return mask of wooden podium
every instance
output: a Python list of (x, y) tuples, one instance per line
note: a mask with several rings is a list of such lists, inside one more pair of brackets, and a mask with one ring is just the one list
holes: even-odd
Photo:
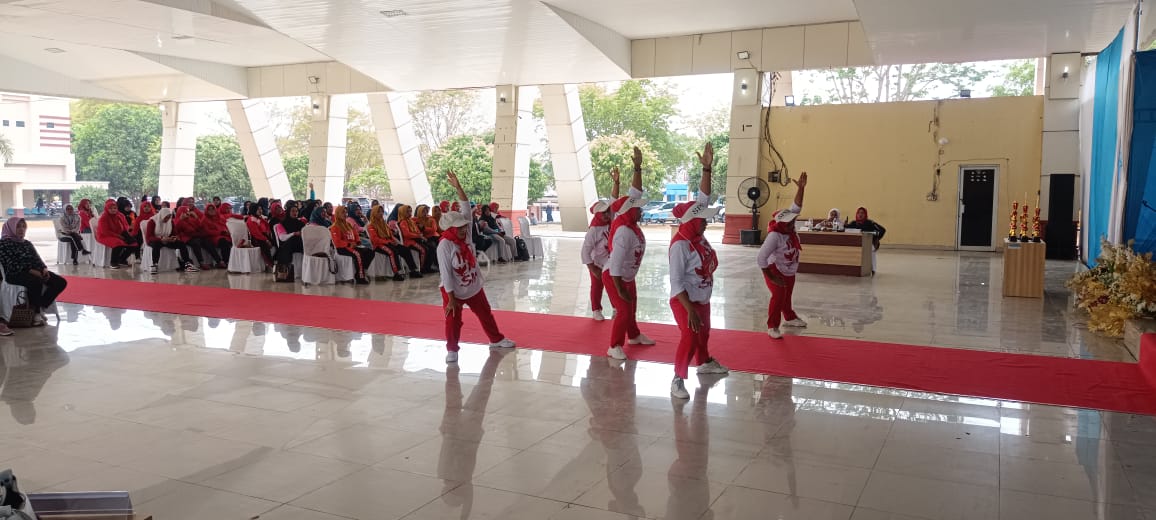
[(1003, 257), (1003, 281), (1002, 296), (1007, 297), (1043, 298), (1044, 282), (1046, 242), (1011, 242), (1005, 239)]

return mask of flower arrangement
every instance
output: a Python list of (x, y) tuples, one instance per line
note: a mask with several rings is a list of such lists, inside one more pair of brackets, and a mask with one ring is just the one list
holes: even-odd
[(1077, 307), (1089, 313), (1089, 329), (1113, 337), (1122, 337), (1126, 320), (1148, 317), (1156, 317), (1156, 264), (1152, 260), (1152, 253), (1138, 254), (1132, 250), (1131, 245), (1114, 245), (1105, 241), (1096, 267), (1076, 274), (1065, 285), (1075, 292)]

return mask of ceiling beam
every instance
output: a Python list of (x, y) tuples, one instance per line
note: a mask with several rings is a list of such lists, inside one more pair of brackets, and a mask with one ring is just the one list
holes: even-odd
[(235, 94), (241, 99), (249, 96), (247, 68), (211, 62), (140, 52), (131, 53), (161, 65), (199, 79)]
[(573, 13), (543, 2), (542, 3), (563, 20), (581, 36), (593, 45), (623, 71), (627, 73), (631, 72), (631, 41), (620, 34), (602, 25)]
[(0, 91), (4, 91), (74, 98), (85, 98), (137, 103), (143, 101), (118, 92), (98, 86), (90, 82), (77, 79), (22, 61), (0, 54), (0, 70), (5, 71), (0, 76)]

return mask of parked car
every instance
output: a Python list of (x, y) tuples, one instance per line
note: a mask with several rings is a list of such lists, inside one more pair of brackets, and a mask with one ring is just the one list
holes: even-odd
[(668, 202), (661, 204), (658, 208), (643, 212), (643, 223), (664, 223), (668, 221), (672, 222), (676, 221), (672, 214), (672, 210), (679, 203), (675, 202)]

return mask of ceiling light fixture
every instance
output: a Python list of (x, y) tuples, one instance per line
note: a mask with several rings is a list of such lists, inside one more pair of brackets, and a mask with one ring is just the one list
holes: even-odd
[(190, 35), (176, 35), (171, 38), (174, 40), (186, 40), (193, 39), (194, 37)]
[(407, 12), (401, 9), (394, 9), (390, 10), (381, 10), (379, 13), (388, 18), (391, 18), (403, 16), (407, 16), (408, 14)]
[(308, 76), (308, 82), (311, 84), (316, 85), (319, 83), (320, 79), (318, 76)]
[(737, 58), (741, 60), (746, 60), (750, 59), (750, 52), (748, 51), (739, 51), (737, 54)]
[(795, 99), (793, 95), (788, 95), (784, 97), (784, 102), (785, 106), (795, 106)]
[(66, 51), (60, 48), (50, 47), (52, 48), (46, 48), (43, 50), (49, 53), (55, 53), (57, 54), (66, 52)]

